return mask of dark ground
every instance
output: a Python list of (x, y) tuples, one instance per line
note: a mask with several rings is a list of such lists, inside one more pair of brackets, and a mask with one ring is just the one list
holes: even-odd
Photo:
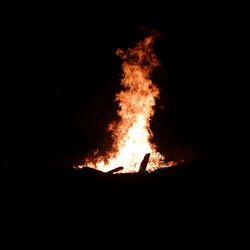
[[(75, 217), (79, 210), (83, 219), (89, 217), (88, 213), (100, 217), (107, 212), (108, 216), (113, 217), (126, 213), (167, 220), (174, 211), (179, 217), (188, 218), (200, 211), (208, 221), (211, 214), (223, 215), (224, 202), (231, 193), (226, 175), (230, 160), (227, 150), (228, 146), (224, 132), (228, 98), (225, 93), (228, 83), (223, 74), (226, 58), (226, 45), (223, 40), (223, 32), (229, 28), (227, 22), (220, 20), (221, 12), (215, 8), (210, 11), (204, 7), (198, 11), (192, 8), (174, 9), (159, 6), (142, 12), (131, 11), (123, 13), (87, 10), (83, 14), (52, 10), (41, 13), (37, 10), (28, 14), (11, 14), (16, 18), (5, 18), (6, 40), (5, 78), (1, 85), (2, 102), (1, 139), (3, 153), (1, 170), (7, 204), (13, 204), (12, 209), (34, 211), (38, 208), (54, 216), (59, 210), (68, 215)], [(192, 159), (186, 163), (173, 169), (161, 170), (151, 174), (121, 175), (110, 176), (102, 174), (93, 173), (89, 170), (75, 171), (71, 167), (81, 162), (85, 155), (97, 148), (107, 147), (111, 141), (105, 130), (107, 125), (115, 116), (116, 105), (113, 100), (115, 92), (119, 91), (120, 68), (121, 62), (115, 55), (115, 50), (120, 47), (129, 48), (143, 33), (140, 27), (148, 27), (162, 31), (162, 37), (155, 44), (156, 53), (163, 65), (154, 73), (153, 78), (161, 90), (161, 98), (157, 105), (165, 109), (159, 108), (152, 122), (152, 128), (155, 135), (154, 140), (162, 153), (168, 155), (169, 159)]]

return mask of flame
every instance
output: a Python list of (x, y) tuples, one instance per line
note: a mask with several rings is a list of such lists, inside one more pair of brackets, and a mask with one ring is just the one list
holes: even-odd
[(160, 93), (159, 88), (151, 81), (150, 77), (153, 69), (161, 65), (155, 54), (152, 46), (154, 41), (154, 36), (150, 35), (143, 40), (137, 43), (134, 48), (130, 48), (125, 51), (118, 49), (115, 53), (122, 58), (123, 79), (121, 81), (121, 85), (123, 86), (123, 90), (116, 94), (115, 100), (120, 104), (117, 113), (120, 118), (119, 121), (114, 121), (109, 124), (108, 129), (112, 134), (113, 143), (111, 151), (107, 152), (105, 156), (94, 157), (85, 159), (85, 166), (97, 169), (106, 172), (121, 166), (124, 168), (121, 172), (125, 173), (132, 172), (138, 172), (141, 162), (146, 154), (150, 152), (150, 158), (147, 167), (147, 171), (152, 171), (165, 165), (166, 167), (164, 156), (157, 152), (157, 146), (151, 142), (153, 134), (150, 128), (150, 121), (154, 113), (154, 108)]

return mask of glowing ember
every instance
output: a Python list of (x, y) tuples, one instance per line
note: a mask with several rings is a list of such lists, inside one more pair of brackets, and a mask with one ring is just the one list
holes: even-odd
[(154, 36), (148, 36), (142, 41), (138, 42), (134, 48), (130, 48), (125, 51), (118, 49), (115, 53), (123, 59), (123, 78), (121, 82), (124, 89), (117, 94), (115, 99), (120, 104), (117, 113), (121, 120), (115, 121), (109, 124), (108, 130), (112, 132), (113, 143), (111, 151), (107, 152), (105, 156), (97, 156), (85, 159), (85, 166), (97, 169), (106, 172), (110, 171), (115, 168), (122, 166), (123, 168), (120, 172), (126, 173), (131, 172), (139, 172), (140, 164), (146, 154), (150, 152), (150, 158), (147, 167), (147, 171), (152, 171), (160, 167), (167, 167), (169, 165), (164, 163), (164, 156), (157, 152), (156, 145), (149, 141), (154, 137), (150, 127), (150, 121), (154, 113), (154, 108), (156, 100), (159, 96), (159, 88), (153, 84), (150, 78), (151, 73), (154, 68), (161, 65), (155, 54), (152, 47), (154, 39)]

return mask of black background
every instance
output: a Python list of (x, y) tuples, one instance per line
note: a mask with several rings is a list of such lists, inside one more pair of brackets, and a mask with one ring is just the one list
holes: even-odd
[[(211, 207), (215, 209), (228, 194), (224, 177), (228, 165), (224, 164), (228, 158), (228, 137), (225, 131), (230, 101), (227, 92), (229, 82), (224, 73), (227, 67), (228, 49), (225, 34), (231, 27), (230, 21), (224, 14), (225, 10), (215, 6), (181, 6), (175, 7), (153, 4), (137, 8), (133, 5), (123, 3), (121, 7), (76, 7), (72, 10), (64, 6), (35, 7), (31, 10), (20, 11), (18, 7), (9, 9), (3, 19), (4, 44), (3, 51), (4, 56), (3, 77), (1, 88), (1, 119), (2, 127), (1, 131), (3, 179), (8, 183), (5, 189), (14, 188), (12, 195), (15, 204), (20, 206), (19, 197), (26, 204), (36, 201), (37, 207), (41, 207), (55, 215), (58, 207), (70, 205), (71, 209), (88, 207), (91, 202), (98, 202), (98, 206), (108, 206), (115, 203), (121, 209), (117, 204), (117, 196), (120, 204), (135, 205), (142, 213), (146, 207), (151, 206), (155, 209), (169, 209), (168, 203), (171, 199), (182, 206), (199, 204), (201, 209)], [(109, 146), (110, 140), (106, 130), (107, 124), (114, 119), (117, 105), (114, 101), (115, 92), (120, 91), (121, 61), (115, 54), (115, 50), (120, 47), (125, 48), (131, 47), (143, 36), (145, 28), (159, 30), (163, 36), (155, 42), (155, 51), (162, 65), (153, 75), (153, 79), (158, 85), (161, 91), (161, 98), (157, 104), (158, 108), (152, 122), (152, 129), (155, 135), (154, 140), (162, 153), (180, 161), (188, 155), (202, 157), (202, 162), (188, 165), (186, 170), (174, 173), (172, 179), (163, 174), (158, 181), (147, 182), (140, 187), (142, 181), (139, 176), (137, 185), (128, 177), (126, 188), (114, 179), (103, 179), (87, 173), (72, 174), (68, 169), (82, 161), (85, 155), (97, 148), (105, 148)], [(126, 176), (121, 182), (126, 184)]]
[(117, 106), (113, 100), (116, 92), (120, 90), (119, 83), (121, 75), (121, 61), (115, 54), (115, 50), (120, 47), (125, 48), (132, 46), (144, 35), (142, 28), (155, 29), (162, 33), (162, 37), (156, 41), (155, 50), (162, 64), (161, 68), (156, 71), (153, 77), (161, 91), (161, 97), (156, 114), (152, 122), (152, 126), (156, 141), (162, 151), (167, 151), (167, 147), (190, 147), (211, 156), (215, 148), (221, 143), (220, 132), (220, 124), (223, 114), (223, 97), (220, 92), (225, 88), (221, 73), (224, 66), (221, 60), (223, 56), (221, 36), (221, 25), (215, 12), (193, 10), (185, 11), (177, 9), (161, 9), (159, 5), (151, 10), (123, 12), (98, 12), (91, 9), (82, 14), (56, 11), (36, 12), (5, 21), (13, 25), (6, 27), (8, 34), (7, 60), (5, 64), (7, 75), (3, 83), (4, 116), (3, 122), (6, 126), (3, 131), (5, 148), (8, 155), (4, 158), (5, 163), (14, 160), (23, 164), (43, 164), (66, 157), (67, 164), (78, 162), (82, 156), (109, 143), (106, 131), (107, 124), (114, 119)]

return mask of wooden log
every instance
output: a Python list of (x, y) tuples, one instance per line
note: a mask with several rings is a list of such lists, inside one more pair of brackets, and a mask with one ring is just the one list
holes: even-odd
[(149, 153), (145, 155), (143, 160), (142, 161), (140, 165), (139, 172), (145, 172), (146, 170), (150, 155), (150, 153)]
[(123, 169), (123, 167), (121, 166), (119, 167), (118, 167), (107, 172), (107, 174), (112, 174), (119, 171)]

